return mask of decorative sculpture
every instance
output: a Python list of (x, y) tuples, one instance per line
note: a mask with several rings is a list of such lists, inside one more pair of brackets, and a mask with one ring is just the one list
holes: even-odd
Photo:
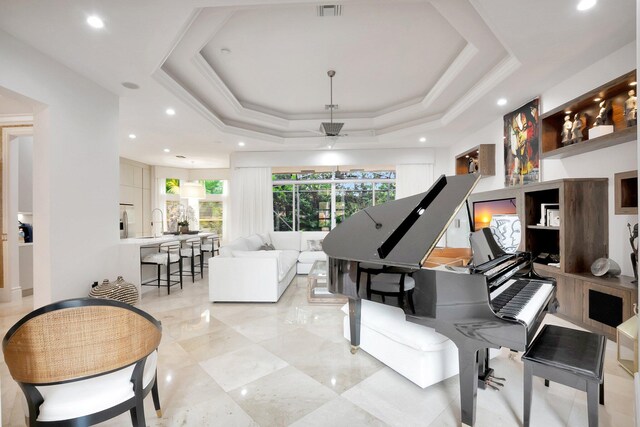
[(468, 172), (469, 174), (476, 173), (478, 170), (478, 166), (477, 159), (473, 158), (474, 157), (469, 157), (468, 162)]
[(571, 144), (572, 136), (571, 138), (572, 132), (572, 123), (569, 115), (566, 115), (564, 119), (564, 123), (562, 132), (561, 137), (562, 135), (562, 143), (563, 145), (567, 145)]
[(600, 109), (595, 121), (594, 126), (607, 125), (611, 125), (610, 115), (611, 111), (611, 103), (607, 100), (603, 100), (599, 105)]
[(580, 117), (580, 113), (576, 113), (574, 117), (574, 121), (572, 125), (572, 129), (571, 131), (572, 135), (571, 139), (572, 143), (577, 143), (581, 142), (583, 138), (582, 131), (582, 127), (583, 127), (581, 118)]
[(632, 249), (632, 253), (630, 254), (635, 280), (631, 283), (637, 283), (638, 277), (637, 260), (638, 262), (638, 249), (637, 245), (638, 233), (638, 224), (634, 224), (633, 229), (629, 223), (627, 225), (630, 235), (629, 239)]
[(624, 108), (624, 112), (626, 123), (628, 127), (635, 126), (637, 123), (637, 98), (633, 89), (628, 92), (629, 98), (625, 101)]

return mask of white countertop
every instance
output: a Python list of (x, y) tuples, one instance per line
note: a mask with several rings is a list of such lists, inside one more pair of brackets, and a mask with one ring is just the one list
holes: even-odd
[(124, 239), (120, 239), (120, 245), (124, 245), (145, 246), (155, 245), (171, 241), (183, 241), (195, 237), (201, 237), (215, 236), (217, 233), (206, 232), (202, 232), (197, 234), (166, 235), (158, 237), (137, 237)]

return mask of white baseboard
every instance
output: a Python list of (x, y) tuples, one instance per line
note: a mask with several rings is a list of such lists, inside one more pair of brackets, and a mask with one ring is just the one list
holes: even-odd
[(16, 286), (11, 289), (11, 300), (12, 302), (19, 301), (22, 297), (22, 289), (20, 286)]

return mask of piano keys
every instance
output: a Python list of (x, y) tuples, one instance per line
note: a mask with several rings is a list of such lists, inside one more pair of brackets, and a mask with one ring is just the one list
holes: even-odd
[(405, 308), (406, 320), (429, 327), (453, 340), (458, 348), (461, 411), (462, 423), (474, 425), (476, 400), (479, 377), (482, 385), (490, 378), (492, 371), (488, 366), (487, 349), (505, 347), (520, 351), (526, 350), (541, 323), (549, 303), (555, 299), (555, 281), (537, 276), (533, 270), (530, 253), (501, 254), (480, 265), (467, 268), (427, 267), (427, 259), (457, 214), (464, 206), (479, 177), (474, 175), (461, 175), (450, 177), (441, 176), (427, 192), (367, 208), (351, 216), (328, 234), (323, 242), (323, 248), (329, 257), (329, 291), (349, 297), (349, 305), (352, 353), (357, 350), (359, 343), (361, 293), (357, 281), (359, 263), (376, 264), (384, 268), (408, 268), (415, 283), (412, 300), (415, 313)]

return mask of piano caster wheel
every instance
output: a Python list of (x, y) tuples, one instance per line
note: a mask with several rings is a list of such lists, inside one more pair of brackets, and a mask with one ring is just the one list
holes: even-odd
[(354, 346), (352, 345), (350, 350), (351, 354), (356, 354), (359, 349), (359, 346)]

